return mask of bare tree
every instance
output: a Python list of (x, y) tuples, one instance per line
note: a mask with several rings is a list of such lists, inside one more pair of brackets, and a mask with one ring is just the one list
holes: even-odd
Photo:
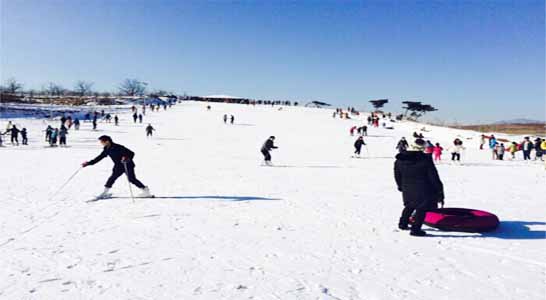
[(127, 79), (123, 81), (119, 87), (119, 90), (121, 95), (130, 96), (139, 96), (144, 95), (144, 94), (146, 90), (146, 86), (147, 84), (136, 79)]
[(92, 90), (93, 83), (92, 82), (82, 81), (77, 81), (75, 85), (74, 89), (77, 94), (82, 97), (86, 95), (91, 94)]
[(16, 94), (14, 93), (16, 93), (23, 88), (23, 85), (20, 83), (14, 78), (8, 78), (10, 79), (6, 80), (5, 91), (8, 93)]
[(60, 85), (52, 82), (50, 82), (47, 87), (46, 90), (49, 95), (56, 96), (60, 96), (64, 94), (65, 93), (65, 89)]

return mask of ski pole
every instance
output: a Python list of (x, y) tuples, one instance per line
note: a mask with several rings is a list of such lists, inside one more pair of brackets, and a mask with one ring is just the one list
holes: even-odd
[(68, 179), (56, 192), (52, 194), (52, 196), (47, 200), (49, 201), (65, 187), (80, 171), (80, 170), (84, 168), (80, 167), (79, 167)]
[(125, 169), (125, 173), (127, 178), (129, 189), (133, 204), (134, 202), (135, 204), (135, 201), (131, 185), (129, 178), (128, 171), (127, 163), (125, 160), (123, 163)]

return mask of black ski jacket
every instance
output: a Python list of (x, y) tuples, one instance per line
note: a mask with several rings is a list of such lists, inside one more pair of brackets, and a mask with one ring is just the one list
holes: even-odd
[(443, 185), (439, 177), (438, 173), (431, 156), (419, 151), (408, 151), (397, 154), (394, 169), (395, 180), (398, 187), (398, 190), (402, 192), (404, 205), (419, 208), (427, 208), (436, 207), (437, 203), (444, 199)]
[(354, 144), (354, 147), (358, 149), (361, 149), (362, 145), (366, 145), (364, 141), (359, 139), (357, 139)]
[(122, 145), (112, 143), (110, 147), (105, 147), (101, 154), (92, 160), (87, 163), (89, 165), (93, 165), (97, 163), (107, 156), (110, 156), (115, 165), (114, 167), (123, 167), (122, 162), (122, 157), (127, 157), (128, 163), (134, 166), (134, 164), (132, 160), (135, 154), (133, 152)]
[(276, 149), (279, 147), (274, 146), (274, 144), (273, 140), (269, 139), (263, 144), (265, 145), (263, 145), (261, 150), (264, 151), (270, 151), (272, 149)]

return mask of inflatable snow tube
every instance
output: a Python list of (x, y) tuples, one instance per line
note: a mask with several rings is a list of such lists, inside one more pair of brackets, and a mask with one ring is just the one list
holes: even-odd
[(427, 211), (424, 222), (428, 226), (447, 231), (478, 232), (484, 232), (491, 231), (497, 228), (499, 224), (499, 220), (497, 216), (491, 213), (479, 210), (462, 208), (440, 208)]

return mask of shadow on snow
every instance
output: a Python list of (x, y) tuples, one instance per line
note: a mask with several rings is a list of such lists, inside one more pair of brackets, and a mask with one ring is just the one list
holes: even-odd
[[(514, 240), (523, 240), (546, 239), (546, 230), (532, 230), (529, 226), (535, 225), (546, 226), (546, 222), (530, 221), (501, 221), (498, 228), (494, 231), (481, 233), (471, 233), (471, 235), (460, 235), (444, 234), (430, 235), (433, 237), (442, 237), (465, 238), (494, 238)], [(442, 231), (433, 229), (433, 231), (439, 233), (448, 231)]]

